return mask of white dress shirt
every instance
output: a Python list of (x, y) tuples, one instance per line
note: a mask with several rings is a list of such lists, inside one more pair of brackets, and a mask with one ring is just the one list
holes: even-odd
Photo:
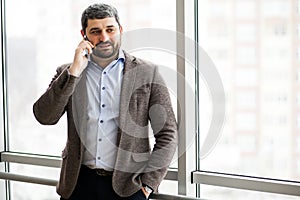
[(85, 143), (85, 149), (83, 159), (83, 164), (91, 168), (101, 168), (109, 171), (113, 171), (116, 157), (117, 147), (117, 136), (119, 116), (119, 108), (121, 88), (125, 58), (122, 50), (119, 50), (119, 54), (118, 58), (110, 63), (107, 67), (103, 68), (90, 60), (88, 63), (86, 77), (86, 84), (88, 104), (87, 109), (87, 139)]

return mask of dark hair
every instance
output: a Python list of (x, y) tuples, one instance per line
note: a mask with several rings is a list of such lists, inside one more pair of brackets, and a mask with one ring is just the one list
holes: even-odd
[(97, 3), (99, 4), (95, 4), (91, 5), (87, 8), (86, 8), (82, 14), (81, 21), (82, 29), (85, 33), (86, 30), (88, 19), (103, 19), (109, 17), (114, 17), (116, 20), (119, 26), (120, 26), (119, 18), (117, 10), (113, 6), (101, 3)]

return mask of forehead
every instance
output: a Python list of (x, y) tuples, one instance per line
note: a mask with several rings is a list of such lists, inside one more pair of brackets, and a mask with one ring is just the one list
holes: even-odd
[(100, 19), (88, 19), (87, 25), (87, 29), (96, 28), (100, 28), (100, 29), (104, 28), (108, 26), (113, 26), (117, 27), (118, 25), (118, 24), (115, 18), (113, 17), (106, 17), (108, 18)]

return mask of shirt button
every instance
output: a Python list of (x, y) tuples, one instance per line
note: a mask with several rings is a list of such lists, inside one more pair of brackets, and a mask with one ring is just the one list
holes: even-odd
[(103, 72), (103, 74), (106, 74), (106, 72)]
[(99, 142), (103, 141), (101, 140), (103, 139), (99, 138)]
[(103, 109), (105, 106), (105, 104), (102, 104)]
[(105, 121), (101, 120), (100, 119), (100, 123), (103, 123)]
[(102, 90), (105, 90), (107, 88), (103, 87), (102, 86)]
[(98, 160), (102, 159), (100, 158), (102, 157), (97, 157)]

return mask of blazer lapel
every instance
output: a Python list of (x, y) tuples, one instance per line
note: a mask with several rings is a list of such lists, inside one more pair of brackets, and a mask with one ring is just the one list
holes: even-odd
[(86, 70), (84, 70), (72, 96), (72, 109), (73, 117), (77, 132), (82, 142), (82, 144), (85, 144), (86, 139), (87, 121), (87, 100), (86, 81)]
[(135, 82), (136, 78), (136, 62), (134, 57), (124, 52), (125, 58), (125, 62), (123, 76), (121, 90), (119, 114), (119, 126), (120, 130), (118, 136), (118, 144), (119, 144), (121, 136), (121, 132), (128, 129), (126, 127), (131, 123), (127, 123), (130, 122), (129, 107), (130, 99), (133, 92)]

